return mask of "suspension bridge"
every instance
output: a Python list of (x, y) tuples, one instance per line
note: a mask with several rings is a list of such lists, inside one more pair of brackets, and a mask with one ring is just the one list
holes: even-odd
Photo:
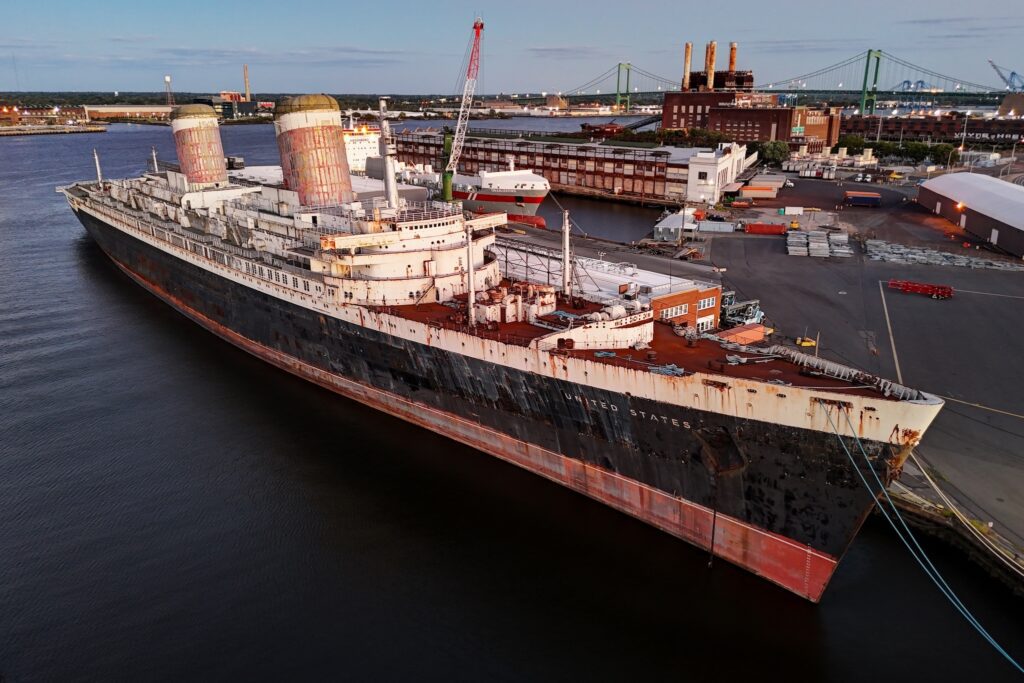
[[(979, 83), (938, 72), (915, 64), (881, 50), (864, 51), (834, 64), (795, 77), (763, 82), (755, 86), (753, 90), (780, 95), (782, 101), (818, 100), (859, 105), (859, 111), (868, 114), (874, 113), (879, 102), (897, 102), (901, 104), (964, 104), (997, 102), (1011, 88)], [(520, 101), (538, 101), (555, 94), (566, 99), (612, 102), (624, 111), (634, 104), (659, 101), (663, 93), (680, 91), (682, 78), (667, 78), (628, 62), (620, 62), (580, 85), (517, 96)]]

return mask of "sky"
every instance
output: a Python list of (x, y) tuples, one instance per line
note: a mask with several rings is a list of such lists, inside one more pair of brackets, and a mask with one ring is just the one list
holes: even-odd
[[(0, 12), (0, 90), (161, 91), (165, 74), (172, 75), (175, 91), (206, 92), (242, 89), (242, 63), (248, 63), (253, 92), (412, 93), (455, 93), (474, 17), (479, 14), (485, 22), (482, 77), (478, 93), (569, 91), (624, 61), (673, 81), (681, 76), (683, 42), (693, 41), (695, 70), (703, 60), (705, 42), (718, 40), (718, 68), (724, 68), (730, 40), (739, 42), (739, 68), (754, 70), (758, 84), (798, 76), (844, 60), (872, 47), (943, 74), (983, 84), (1000, 84), (987, 59), (1024, 73), (1024, 3), (1019, 0), (927, 1), (860, 0), (856, 2), (733, 0), (728, 2), (650, 1), (646, 0), (571, 2), (520, 0), (462, 2), (307, 0), (178, 0), (158, 2), (112, 0), (25, 2), (6, 1)], [(895, 71), (882, 79), (903, 78)]]

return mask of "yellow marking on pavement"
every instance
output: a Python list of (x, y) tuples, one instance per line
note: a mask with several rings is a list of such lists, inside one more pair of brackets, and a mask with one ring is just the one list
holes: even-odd
[(936, 394), (938, 396), (944, 400), (953, 402), (1000, 414), (1024, 420), (1024, 414), (1020, 414), (1000, 409), (987, 406), (977, 403), (962, 400)]

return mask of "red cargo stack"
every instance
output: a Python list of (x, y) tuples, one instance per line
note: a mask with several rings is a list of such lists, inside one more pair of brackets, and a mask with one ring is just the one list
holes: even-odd
[(745, 232), (749, 234), (772, 235), (785, 235), (787, 231), (786, 224), (752, 223), (745, 224)]
[(914, 293), (929, 296), (934, 299), (947, 299), (952, 297), (954, 293), (953, 288), (949, 286), (901, 280), (892, 279), (888, 281), (888, 288), (895, 289), (907, 293)]

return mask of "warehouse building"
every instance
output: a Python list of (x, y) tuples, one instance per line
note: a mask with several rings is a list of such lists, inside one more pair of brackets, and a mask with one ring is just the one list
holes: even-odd
[(146, 120), (168, 120), (173, 107), (169, 105), (129, 105), (119, 104), (117, 105), (85, 105), (84, 109), (88, 120), (92, 121), (113, 120), (131, 120), (135, 119)]
[[(856, 115), (842, 117), (840, 133), (859, 135), (868, 139), (896, 140), (930, 142), (979, 143), (1011, 145), (1024, 138), (1024, 118), (967, 117), (955, 111), (938, 115), (886, 116), (877, 115), (869, 116)], [(935, 160), (941, 163), (945, 160)]]
[(925, 182), (919, 190), (918, 200), (919, 204), (959, 226), (972, 235), (1018, 257), (1024, 257), (1024, 187), (985, 175), (969, 173), (956, 173), (939, 176)]
[[(586, 142), (565, 138), (554, 138), (523, 132), (524, 137), (509, 138), (510, 131), (469, 130), (460, 160), (459, 170), (464, 173), (507, 170), (511, 161), (516, 167), (530, 169), (548, 179), (553, 190), (582, 196), (615, 197), (632, 201), (671, 204), (687, 202), (713, 204), (720, 201), (724, 188), (736, 182), (738, 176), (758, 159), (755, 153), (748, 157), (746, 146), (723, 142), (715, 148), (680, 148), (672, 147), (638, 148)], [(406, 131), (394, 134), (398, 159), (411, 166), (444, 167), (444, 135), (437, 130)], [(502, 137), (476, 137), (492, 134)]]

